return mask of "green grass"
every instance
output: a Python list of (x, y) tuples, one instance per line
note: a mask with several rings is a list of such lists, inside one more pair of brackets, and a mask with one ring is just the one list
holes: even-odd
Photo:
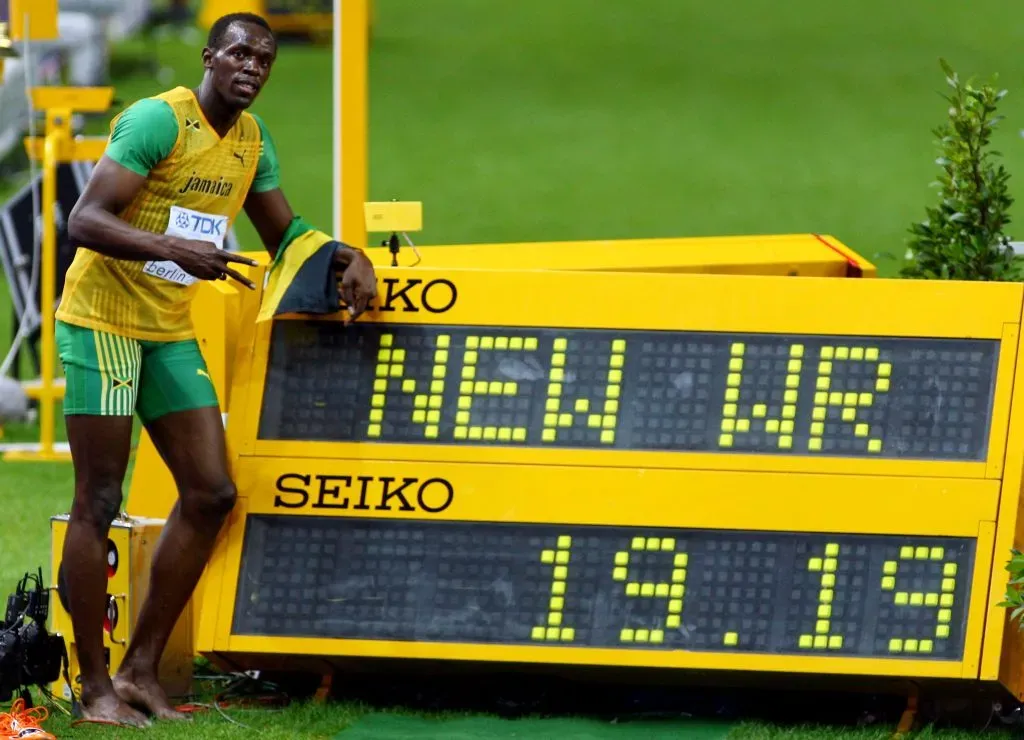
[[(858, 729), (847, 729), (830, 726), (781, 727), (772, 725), (749, 723), (738, 728), (729, 734), (729, 740), (890, 740), (894, 734), (892, 728)], [(995, 739), (1012, 737), (1009, 733), (994, 731), (981, 735), (977, 733), (954, 730), (926, 730), (913, 734), (915, 740), (933, 739), (938, 740), (976, 740), (980, 737)]]
[(212, 709), (196, 712), (193, 721), (185, 723), (156, 723), (141, 736), (137, 730), (112, 728), (108, 726), (84, 724), (73, 727), (71, 718), (54, 712), (44, 725), (48, 731), (60, 737), (72, 736), (76, 738), (119, 738), (146, 737), (176, 739), (209, 738), (213, 740), (258, 737), (332, 738), (359, 715), (359, 710), (346, 705), (318, 705), (308, 702), (278, 710), (230, 708), (224, 711), (230, 720)]
[[(371, 53), (370, 198), (423, 200), (426, 230), (415, 237), (420, 244), (827, 231), (879, 264), (884, 275), (894, 274), (908, 227), (934, 198), (935, 146), (930, 132), (945, 116), (938, 57), (945, 56), (963, 75), (1001, 73), (1011, 92), (1002, 107), (1007, 118), (993, 144), (1003, 152), (1017, 198), (1024, 181), (1024, 91), (1015, 75), (1024, 31), (1011, 4), (995, 0), (894, 4), (873, 0), (847, 4), (748, 0), (741, 4), (649, 0), (645, 3), (531, 0), (510, 4), (462, 0), (376, 0), (377, 24)], [(283, 46), (270, 84), (255, 108), (272, 130), (282, 162), (283, 186), (295, 210), (326, 230), (331, 225), (331, 52), (327, 47)], [(49, 578), (48, 518), (69, 506), (73, 482), (70, 465), (0, 463), (0, 490), (12, 539), (0, 544), (0, 595), (26, 571), (41, 565)], [(195, 85), (200, 77), (199, 47), (174, 40), (134, 39), (118, 47), (113, 61), (117, 96), (127, 102), (178, 84)], [(232, 715), (272, 736), (329, 737), (361, 710), (349, 704), (326, 708), (303, 705), (280, 714), (239, 711)], [(887, 730), (773, 728), (757, 723), (737, 729), (735, 738), (882, 738)], [(252, 734), (211, 713), (195, 728), (158, 727), (153, 737), (233, 737)], [(11, 334), (6, 288), (0, 281), (0, 348)], [(243, 215), (237, 227), (245, 248), (258, 249), (255, 232)], [(37, 429), (8, 427), (7, 439), (35, 439)], [(88, 727), (74, 736), (132, 736)], [(920, 737), (973, 738), (969, 733), (937, 733)], [(107, 117), (90, 122), (90, 131), (105, 131)]]
[[(197, 713), (193, 722), (182, 724), (157, 723), (146, 732), (147, 736), (171, 740), (199, 737), (217, 739), (260, 737), (331, 738), (372, 709), (357, 704), (331, 703), (326, 705), (305, 702), (277, 710), (228, 708), (225, 712), (230, 720), (212, 710)], [(827, 725), (782, 726), (765, 723), (743, 722), (728, 733), (728, 740), (890, 740), (893, 735), (893, 727), (878, 727), (867, 729), (850, 729)], [(113, 730), (109, 727), (82, 725), (71, 729), (71, 719), (55, 713), (46, 723), (47, 729), (60, 737), (73, 733), (74, 737), (130, 738), (137, 736), (134, 730)], [(926, 729), (911, 735), (916, 740), (1009, 740), (1014, 736), (1007, 732), (994, 730), (981, 734), (964, 731)]]
[[(729, 740), (890, 740), (894, 734), (892, 728), (858, 729), (847, 729), (829, 726), (782, 727), (757, 723), (747, 723), (730, 733)], [(933, 739), (940, 740), (977, 740), (980, 734), (954, 730), (925, 730), (912, 735), (917, 740)], [(993, 740), (1010, 737), (1009, 733), (991, 732), (983, 736)]]

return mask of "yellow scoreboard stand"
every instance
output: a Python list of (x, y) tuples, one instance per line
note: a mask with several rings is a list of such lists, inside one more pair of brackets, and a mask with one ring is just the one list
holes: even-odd
[(242, 328), (227, 425), (241, 499), (208, 571), (197, 635), (199, 652), (235, 666), (285, 666), (309, 657), (383, 656), (996, 680), (1011, 683), (1012, 650), (1005, 650), (1004, 565), (1016, 529), (1024, 446), (1018, 359), (1023, 286), (879, 280), (404, 268), (379, 268), (383, 289), (375, 311), (346, 329), (338, 319), (290, 318)]
[[(229, 447), (240, 497), (193, 603), (194, 651), (235, 669), (324, 666), (363, 656), (908, 677), (997, 682), (1023, 697), (1020, 635), (1001, 607), (1010, 548), (1017, 545), (1024, 452), (1024, 368), (1020, 367), (1023, 285), (781, 276), (391, 267), (379, 264), (380, 294), (372, 311), (348, 328), (336, 317), (290, 317), (255, 325), (260, 293), (204, 285), (205, 351), (226, 406)], [(135, 517), (165, 517), (175, 494), (165, 470), (142, 446), (127, 509)]]
[[(401, 248), (397, 262), (398, 266), (421, 267), (451, 267), (497, 269), (517, 268), (582, 271), (614, 271), (668, 273), (697, 273), (775, 275), (814, 277), (877, 277), (877, 267), (832, 236), (813, 234), (747, 236), (484, 244)], [(376, 265), (389, 266), (393, 262), (387, 250), (371, 250)]]
[[(206, 574), (196, 629), (196, 651), (234, 668), (339, 663), (350, 656), (565, 663), (998, 681), (1020, 696), (1019, 635), (999, 605), (1006, 584), (1004, 564), (1016, 538), (1024, 448), (1024, 396), (1019, 337), (1024, 286), (1009, 284), (745, 276), (380, 267), (381, 293), (374, 311), (347, 328), (336, 318), (291, 317), (253, 326), (258, 294), (241, 294), (227, 426), (240, 499)], [(140, 501), (135, 474), (130, 509)]]

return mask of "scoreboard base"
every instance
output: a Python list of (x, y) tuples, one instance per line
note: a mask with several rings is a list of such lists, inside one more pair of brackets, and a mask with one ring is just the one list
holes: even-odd
[(898, 704), (912, 697), (949, 708), (977, 703), (989, 709), (996, 702), (1007, 708), (1015, 705), (1015, 697), (998, 681), (923, 678), (915, 676), (894, 676), (682, 669), (462, 660), (335, 656), (231, 651), (202, 654), (219, 670), (242, 671), (258, 670), (269, 680), (312, 689), (329, 683), (336, 695), (355, 701), (377, 697), (392, 703), (450, 700), (449, 707), (460, 707), (477, 702), (499, 702), (513, 692), (525, 703), (549, 701), (559, 712), (575, 711), (574, 703), (583, 703), (599, 712), (612, 711), (605, 701), (596, 702), (594, 697), (618, 698), (619, 694), (642, 695), (648, 692), (667, 692), (678, 702), (694, 697), (731, 696), (756, 703), (765, 691), (780, 699), (796, 696), (808, 709), (799, 713), (800, 721), (811, 721), (811, 707), (831, 706), (830, 697), (846, 706), (857, 703), (856, 696), (889, 697)]

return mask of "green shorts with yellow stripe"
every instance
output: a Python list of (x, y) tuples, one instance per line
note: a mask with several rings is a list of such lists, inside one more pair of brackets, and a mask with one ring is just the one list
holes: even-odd
[(55, 339), (65, 375), (65, 392), (63, 410), (65, 415), (93, 415), (130, 416), (136, 413), (144, 424), (169, 413), (218, 405), (218, 399), (196, 339), (168, 342), (144, 341), (69, 324), (58, 320), (55, 326)]

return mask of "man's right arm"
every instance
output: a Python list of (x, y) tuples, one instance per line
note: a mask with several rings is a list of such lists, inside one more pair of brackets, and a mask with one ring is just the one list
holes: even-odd
[(97, 164), (87, 185), (69, 216), (69, 238), (81, 245), (110, 257), (126, 260), (172, 259), (176, 240), (131, 226), (117, 216), (135, 199), (145, 182), (149, 171), (172, 150), (177, 137), (177, 122), (172, 110), (163, 100), (142, 99), (123, 112), (114, 127), (104, 155)]
[(228, 261), (255, 265), (254, 260), (222, 250), (210, 243), (184, 239), (138, 229), (117, 216), (130, 205), (142, 188), (151, 169), (171, 152), (178, 137), (178, 124), (173, 112), (165, 102), (155, 99), (142, 99), (126, 109), (116, 123), (103, 156), (95, 167), (88, 183), (69, 216), (67, 233), (73, 242), (112, 258), (131, 261), (170, 260), (197, 278), (209, 280), (231, 277), (253, 289), (252, 282), (227, 266)]

